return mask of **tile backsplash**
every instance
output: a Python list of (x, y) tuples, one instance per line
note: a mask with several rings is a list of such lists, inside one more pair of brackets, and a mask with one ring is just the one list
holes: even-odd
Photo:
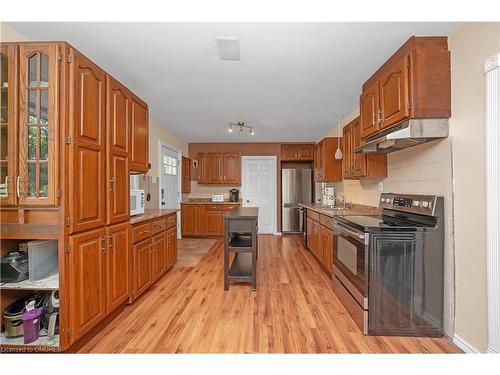
[(377, 206), (381, 191), (399, 193), (430, 194), (436, 194), (444, 197), (445, 215), (445, 269), (444, 300), (445, 331), (448, 336), (453, 337), (454, 329), (455, 296), (454, 287), (454, 234), (453, 219), (453, 181), (451, 143), (453, 139), (449, 138), (438, 140), (388, 154), (388, 178), (376, 180), (344, 181), (335, 185), (337, 191), (343, 194), (349, 202)]
[(225, 199), (229, 199), (229, 190), (235, 188), (240, 191), (239, 195), (240, 201), (242, 198), (242, 191), (241, 186), (230, 186), (226, 185), (222, 186), (210, 185), (200, 185), (195, 181), (191, 181), (191, 193), (187, 194), (187, 198), (212, 198), (212, 194), (223, 194)]

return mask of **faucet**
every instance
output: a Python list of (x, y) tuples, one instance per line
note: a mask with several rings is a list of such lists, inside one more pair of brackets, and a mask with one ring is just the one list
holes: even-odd
[(344, 211), (346, 208), (346, 201), (345, 196), (339, 193), (336, 193), (335, 198), (335, 206), (337, 206), (337, 202), (340, 198), (341, 202), (341, 206), (340, 206)]

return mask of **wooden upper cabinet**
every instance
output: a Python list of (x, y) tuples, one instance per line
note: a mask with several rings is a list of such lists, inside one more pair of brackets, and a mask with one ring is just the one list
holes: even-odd
[(380, 108), (377, 118), (380, 125), (380, 130), (398, 123), (409, 116), (410, 103), (409, 100), (409, 56), (405, 55), (388, 68), (380, 75)]
[(129, 220), (129, 215), (130, 211), (129, 206), (130, 202), (129, 197), (129, 154), (130, 92), (122, 85), (117, 81), (108, 75), (106, 81), (106, 99), (107, 116), (106, 137), (107, 145), (106, 180), (107, 184), (106, 189), (107, 217), (106, 222), (108, 225)]
[(449, 118), (451, 114), (451, 90), (450, 57), (446, 37), (412, 37), (397, 51), (365, 82), (360, 99), (361, 131), (361, 138), (364, 139), (410, 118), (422, 119), (429, 118)]
[(314, 160), (314, 151), (315, 149), (314, 144), (281, 144), (281, 161), (310, 161)]
[(35, 206), (46, 205), (55, 205), (58, 186), (58, 131), (59, 113), (57, 105), (58, 99), (59, 62), (57, 56), (59, 49), (59, 44), (32, 43), (19, 46), (19, 141), (19, 153), (17, 187), (19, 198), (19, 205)]
[(107, 246), (106, 255), (106, 313), (110, 313), (126, 301), (127, 301), (130, 295), (130, 279), (129, 270), (130, 248), (130, 222), (127, 222), (106, 227)]
[(207, 158), (206, 163), (208, 170), (208, 184), (223, 184), (223, 153), (207, 153), (206, 159)]
[(381, 153), (371, 153), (367, 154), (359, 153), (355, 153), (353, 150), (361, 144), (361, 130), (360, 117), (357, 117), (343, 128), (343, 141), (344, 145), (343, 166), (343, 179), (357, 179), (365, 177), (387, 177), (387, 154)]
[(69, 237), (70, 248), (69, 257), (68, 283), (67, 287), (70, 292), (68, 295), (72, 301), (68, 304), (70, 311), (71, 323), (73, 334), (70, 341), (74, 342), (87, 333), (101, 321), (106, 317), (106, 284), (105, 265), (106, 261), (105, 257), (106, 251), (106, 232), (104, 228), (75, 235)]
[(232, 184), (239, 185), (241, 178), (241, 158), (240, 154), (236, 153), (223, 153), (223, 183), (228, 184)]
[(131, 172), (146, 173), (149, 168), (149, 117), (147, 104), (135, 96), (131, 100), (130, 105), (131, 109), (130, 111), (131, 121), (130, 125), (131, 129), (130, 148), (130, 168)]
[(199, 184), (215, 184), (220, 185), (224, 184), (231, 185), (241, 185), (241, 155), (238, 153), (198, 153), (198, 165), (197, 176)]
[(378, 132), (380, 128), (379, 127), (378, 117), (379, 105), (379, 83), (377, 80), (376, 82), (365, 90), (364, 90), (360, 97), (360, 108), (361, 130), (361, 134), (362, 138), (368, 137)]
[(70, 65), (70, 117), (69, 121), (71, 138), (69, 157), (69, 198), (68, 202), (70, 225), (70, 233), (73, 233), (102, 226), (106, 224), (105, 205), (106, 192), (105, 187), (105, 167), (106, 87), (106, 73), (76, 50), (72, 49), (70, 53), (73, 61)]
[(17, 116), (17, 91), (18, 87), (17, 74), (18, 69), (17, 50), (17, 45), (0, 45), (0, 66), (1, 72), (0, 76), (1, 80), (0, 85), (0, 103), (1, 107), (0, 118), (0, 206), (15, 206), (17, 203), (16, 186), (17, 174)]
[(341, 149), (343, 148), (342, 140), (335, 137), (325, 137), (316, 146), (316, 148), (314, 178), (316, 182), (336, 182), (342, 180), (342, 160), (338, 160), (333, 157), (339, 144)]
[(191, 191), (190, 171), (191, 165), (191, 160), (185, 157), (182, 157), (182, 193), (190, 193)]

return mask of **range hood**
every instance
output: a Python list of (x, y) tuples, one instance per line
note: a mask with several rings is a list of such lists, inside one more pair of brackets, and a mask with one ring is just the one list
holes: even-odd
[(389, 153), (437, 139), (448, 137), (448, 119), (409, 119), (394, 126), (382, 132), (364, 140), (359, 147), (354, 148), (354, 153)]

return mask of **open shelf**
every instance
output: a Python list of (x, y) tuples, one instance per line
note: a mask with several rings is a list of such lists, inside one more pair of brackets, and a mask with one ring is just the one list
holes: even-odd
[(33, 282), (28, 279), (17, 283), (0, 283), (0, 289), (3, 290), (59, 290), (59, 277), (58, 273), (53, 275), (46, 278)]
[(228, 249), (233, 251), (235, 250), (246, 251), (244, 250), (251, 252), (252, 250), (252, 238), (251, 234), (238, 234), (233, 236), (230, 240), (228, 245)]
[(50, 343), (47, 336), (38, 337), (40, 338), (32, 343), (28, 344), (24, 344), (23, 336), (16, 337), (10, 338), (5, 337), (5, 333), (3, 331), (0, 335), (0, 344), (3, 351), (9, 351), (6, 349), (11, 348), (15, 351), (22, 351), (22, 348), (25, 347), (27, 351), (35, 351), (39, 352), (48, 351), (59, 351), (60, 343), (60, 338), (59, 334), (55, 334)]
[(251, 280), (252, 276), (252, 254), (236, 254), (230, 267), (229, 272), (229, 276), (230, 280), (240, 280), (244, 281)]

